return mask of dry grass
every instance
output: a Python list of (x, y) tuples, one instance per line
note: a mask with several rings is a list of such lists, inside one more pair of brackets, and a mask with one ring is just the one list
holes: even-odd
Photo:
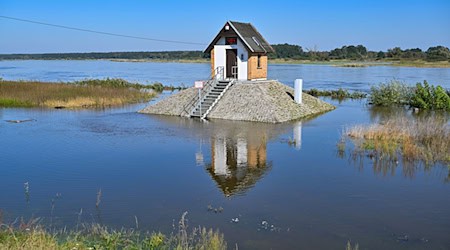
[(389, 119), (381, 124), (374, 124), (366, 126), (359, 125), (349, 128), (345, 131), (345, 135), (349, 136), (360, 151), (370, 151), (380, 158), (390, 159), (397, 161), (398, 154), (405, 160), (409, 162), (418, 161), (422, 161), (427, 165), (439, 162), (446, 164), (450, 164), (450, 129), (446, 118), (441, 118), (434, 116), (433, 117), (419, 118), (416, 119), (404, 117), (397, 117)]
[(139, 102), (146, 101), (155, 96), (155, 93), (151, 91), (142, 91), (139, 89), (104, 85), (100, 86), (90, 85), (85, 85), (66, 83), (54, 83), (30, 81), (0, 81), (0, 107), (54, 107), (77, 108), (102, 107), (120, 105)]

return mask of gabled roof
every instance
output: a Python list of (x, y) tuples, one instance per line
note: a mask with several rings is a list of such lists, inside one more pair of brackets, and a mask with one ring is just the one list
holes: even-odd
[(244, 23), (232, 21), (227, 21), (227, 22), (218, 34), (209, 45), (204, 52), (208, 53), (212, 50), (219, 39), (224, 35), (225, 31), (225, 26), (228, 24), (231, 28), (243, 42), (246, 46), (249, 51), (255, 53), (265, 53), (274, 52), (274, 50), (266, 40), (262, 36), (251, 23)]

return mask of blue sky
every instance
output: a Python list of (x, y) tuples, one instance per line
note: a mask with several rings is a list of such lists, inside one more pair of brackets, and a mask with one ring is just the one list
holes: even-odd
[(109, 36), (62, 29), (21, 22), (0, 18), (0, 53), (85, 52), (187, 50), (203, 50), (227, 20), (250, 22), (255, 25), (265, 38), (272, 44), (281, 43), (299, 44), (304, 48), (316, 48), (320, 50), (328, 50), (345, 45), (363, 44), (370, 50), (386, 50), (393, 47), (426, 49), (431, 46), (440, 45), (450, 47), (450, 0), (398, 0), (358, 1), (354, 0), (330, 1), (299, 1), (267, 0), (249, 1), (242, 0), (212, 1), (193, 1), (133, 0), (129, 1), (61, 0), (0, 0), (0, 15), (74, 27), (134, 36), (201, 43), (206, 45), (191, 45), (156, 42)]

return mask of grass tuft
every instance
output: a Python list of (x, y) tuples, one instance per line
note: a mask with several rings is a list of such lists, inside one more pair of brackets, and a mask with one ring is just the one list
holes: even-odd
[(391, 118), (381, 124), (364, 125), (357, 125), (350, 128), (345, 131), (345, 135), (350, 137), (358, 149), (363, 152), (367, 152), (380, 158), (389, 159), (396, 162), (399, 154), (406, 162), (421, 161), (428, 165), (440, 162), (446, 164), (450, 164), (450, 128), (447, 122), (447, 119), (434, 116), (429, 117), (423, 117), (414, 119), (405, 117), (397, 117)]
[(207, 229), (202, 227), (194, 228), (191, 232), (187, 231), (186, 213), (181, 218), (179, 231), (170, 235), (165, 235), (160, 232), (143, 232), (133, 229), (128, 229), (114, 230), (98, 224), (82, 224), (81, 229), (70, 231), (66, 229), (52, 232), (43, 228), (40, 224), (36, 224), (35, 220), (28, 224), (17, 226), (3, 224), (0, 228), (0, 249), (43, 249), (144, 249), (199, 249), (223, 250), (227, 248), (227, 245), (222, 234), (211, 229)]
[(322, 97), (329, 97), (333, 99), (343, 100), (346, 99), (362, 99), (367, 97), (367, 94), (362, 92), (357, 91), (351, 92), (347, 90), (340, 88), (337, 90), (319, 90), (314, 88), (309, 90), (305, 90), (304, 92), (313, 96), (317, 97), (321, 96)]

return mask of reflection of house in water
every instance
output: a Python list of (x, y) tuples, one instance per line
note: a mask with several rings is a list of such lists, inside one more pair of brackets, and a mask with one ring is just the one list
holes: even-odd
[(250, 188), (271, 168), (271, 164), (267, 162), (267, 135), (261, 134), (257, 137), (246, 137), (228, 138), (219, 136), (211, 138), (211, 163), (206, 165), (208, 171), (226, 196), (245, 192), (246, 190)]
[[(155, 116), (151, 119), (158, 120), (164, 124), (165, 130), (170, 124), (170, 129), (174, 134), (174, 136), (180, 136), (198, 139), (198, 148), (195, 153), (195, 161), (197, 166), (204, 166), (209, 174), (222, 192), (227, 196), (245, 193), (266, 175), (272, 167), (272, 161), (268, 161), (267, 150), (267, 143), (271, 140), (278, 138), (281, 134), (286, 134), (289, 138), (293, 138), (294, 145), (298, 150), (302, 144), (302, 122), (298, 121), (294, 123), (275, 124), (244, 122), (221, 120), (216, 120), (209, 122), (201, 122), (197, 120), (180, 118), (171, 116)], [(201, 149), (210, 148), (210, 154)], [(206, 142), (210, 140), (211, 146)]]

